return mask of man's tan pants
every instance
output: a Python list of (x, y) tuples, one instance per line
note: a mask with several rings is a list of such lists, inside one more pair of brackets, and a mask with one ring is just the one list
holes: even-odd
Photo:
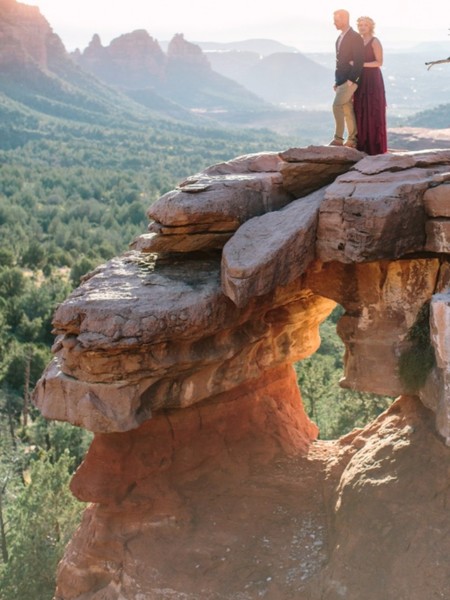
[(353, 106), (353, 95), (357, 88), (357, 84), (353, 83), (350, 85), (346, 82), (343, 84), (336, 87), (336, 95), (333, 104), (333, 112), (336, 124), (335, 137), (337, 139), (343, 140), (345, 127), (347, 127), (347, 140), (356, 143), (357, 137), (357, 129), (355, 116)]

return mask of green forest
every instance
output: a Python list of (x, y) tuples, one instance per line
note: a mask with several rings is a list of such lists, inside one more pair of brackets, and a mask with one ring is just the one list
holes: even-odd
[[(289, 146), (289, 140), (266, 131), (235, 131), (182, 124), (167, 120), (113, 120), (108, 125), (43, 115), (28, 109), (19, 110), (2, 97), (0, 111), (14, 117), (0, 124), (0, 547), (0, 600), (51, 600), (57, 563), (81, 516), (83, 505), (74, 499), (67, 488), (71, 475), (80, 463), (90, 442), (90, 433), (63, 423), (47, 422), (30, 403), (30, 394), (51, 356), (52, 334), (52, 315), (56, 307), (79, 283), (84, 274), (102, 262), (126, 250), (133, 238), (147, 228), (146, 210), (150, 204), (184, 178), (209, 165), (251, 152), (279, 150)], [(322, 438), (333, 438), (367, 422), (386, 407), (391, 400), (342, 390), (337, 386), (342, 373), (343, 347), (335, 332), (339, 308), (322, 327), (322, 346), (315, 356), (296, 365), (303, 397), (310, 416), (319, 424)]]
[(32, 95), (28, 107), (0, 94), (0, 596), (1, 600), (51, 600), (54, 591), (56, 567), (65, 546), (78, 523), (84, 506), (74, 499), (67, 488), (71, 475), (83, 458), (91, 439), (89, 432), (65, 424), (46, 421), (29, 402), (33, 387), (50, 359), (53, 340), (51, 320), (56, 307), (79, 283), (82, 276), (97, 265), (127, 249), (130, 242), (147, 228), (146, 210), (150, 204), (185, 178), (208, 166), (246, 153), (282, 149), (287, 142), (268, 132), (236, 131), (142, 116), (137, 110), (122, 117), (89, 113), (74, 116), (66, 106), (63, 119), (55, 115), (55, 105), (48, 116), (37, 110), (39, 98)]
[[(200, 81), (196, 72), (177, 82), (177, 104), (148, 88), (128, 93), (111, 87), (80, 69), (66, 52), (55, 46), (49, 49), (45, 70), (31, 55), (18, 53), (14, 61), (0, 64), (0, 600), (51, 600), (54, 592), (56, 568), (65, 547), (80, 520), (84, 506), (70, 494), (68, 483), (90, 444), (92, 434), (68, 424), (46, 421), (31, 404), (31, 392), (51, 357), (52, 316), (56, 308), (80, 282), (82, 276), (106, 260), (127, 250), (130, 242), (147, 229), (146, 211), (150, 204), (187, 177), (209, 166), (244, 154), (284, 150), (293, 146), (306, 145), (328, 134), (330, 113), (294, 111), (272, 107), (214, 76)], [(338, 306), (321, 328), (322, 344), (314, 356), (294, 365), (307, 412), (319, 426), (322, 439), (332, 439), (368, 422), (389, 406), (392, 399), (340, 389), (343, 366), (343, 345), (336, 333), (336, 323), (343, 310)], [(448, 126), (448, 104), (417, 115), (417, 125), (428, 120), (430, 126)], [(289, 133), (289, 138), (265, 129), (245, 128), (253, 122), (273, 127), (274, 114), (281, 124), (278, 130)], [(22, 46), (3, 11), (3, 24), (13, 37), (3, 36), (13, 48)], [(429, 338), (418, 326), (417, 347), (422, 348)], [(193, 111), (191, 106), (205, 108), (229, 107), (225, 110)], [(417, 365), (417, 353), (407, 357), (411, 364)], [(23, 31), (28, 35), (30, 25), (26, 20)], [(188, 93), (194, 94), (191, 102), (186, 102)]]

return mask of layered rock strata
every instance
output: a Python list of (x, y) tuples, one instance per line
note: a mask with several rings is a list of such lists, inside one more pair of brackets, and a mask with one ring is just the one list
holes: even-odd
[[(448, 256), (434, 223), (450, 213), (450, 152), (446, 150), (369, 157), (349, 148), (314, 147), (242, 157), (210, 168), (186, 180), (149, 208), (150, 231), (133, 242), (131, 251), (97, 268), (55, 312), (55, 358), (36, 387), (33, 400), (47, 418), (65, 420), (95, 432), (94, 441), (71, 486), (80, 499), (93, 503), (60, 568), (57, 596), (61, 600), (169, 598), (232, 599), (315, 597), (320, 587), (327, 598), (375, 598), (369, 585), (344, 582), (339, 552), (342, 527), (332, 514), (343, 501), (335, 490), (347, 484), (342, 472), (350, 456), (367, 446), (375, 456), (387, 422), (395, 440), (398, 423), (426, 422), (427, 435), (436, 435), (435, 453), (450, 460), (444, 443), (450, 444)], [(291, 364), (313, 354), (320, 344), (318, 326), (338, 303), (346, 310), (337, 327), (346, 347), (343, 386), (392, 396), (415, 393), (414, 398), (400, 400), (402, 418), (395, 410), (372, 431), (375, 441), (347, 438), (340, 447), (316, 442), (317, 430), (304, 414)], [(426, 308), (430, 315), (424, 326), (436, 357), (416, 390), (399, 374), (403, 355), (414, 347), (411, 333), (423, 317)], [(245, 524), (252, 514), (249, 504), (259, 497), (271, 498), (253, 510), (262, 526), (267, 519), (270, 540), (263, 546), (263, 529)], [(274, 528), (291, 531), (281, 515), (291, 520), (297, 541), (287, 544), (272, 539)], [(333, 565), (335, 586), (322, 587), (326, 561)], [(352, 483), (366, 476), (364, 458), (352, 476)], [(383, 478), (398, 478), (389, 460), (383, 468)], [(424, 600), (411, 588), (408, 598)], [(304, 509), (297, 507), (298, 494), (304, 498)]]

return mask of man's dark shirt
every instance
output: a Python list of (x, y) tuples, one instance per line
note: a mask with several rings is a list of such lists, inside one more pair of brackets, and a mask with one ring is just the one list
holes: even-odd
[[(358, 83), (363, 68), (364, 58), (364, 44), (361, 36), (351, 28), (344, 35), (338, 50), (338, 43), (339, 37), (336, 43), (336, 64), (335, 79), (336, 85), (341, 85), (348, 80)], [(353, 66), (349, 63), (353, 60)]]

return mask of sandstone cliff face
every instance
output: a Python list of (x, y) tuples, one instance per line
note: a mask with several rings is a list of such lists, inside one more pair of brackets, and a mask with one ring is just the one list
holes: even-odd
[(201, 69), (210, 69), (210, 65), (208, 59), (199, 46), (184, 39), (183, 34), (176, 34), (172, 39), (169, 44), (167, 52), (168, 61), (179, 62), (191, 65)]
[(83, 53), (79, 53), (74, 57), (81, 66), (88, 71), (111, 83), (128, 87), (145, 87), (163, 79), (166, 65), (166, 58), (157, 41), (144, 30), (137, 30), (133, 32), (122, 35), (112, 40), (109, 46), (104, 47), (98, 35), (94, 35), (90, 43)]
[[(94, 442), (71, 485), (76, 497), (92, 503), (60, 566), (56, 598), (63, 600), (170, 598), (197, 599), (354, 599), (423, 600), (428, 592), (419, 580), (419, 562), (434, 578), (433, 597), (445, 597), (450, 581), (443, 560), (450, 550), (445, 534), (450, 466), (450, 353), (447, 324), (450, 317), (447, 219), (450, 213), (450, 150), (369, 157), (349, 148), (312, 147), (237, 158), (192, 176), (149, 208), (150, 231), (133, 242), (131, 251), (97, 268), (55, 312), (55, 357), (35, 389), (34, 401), (46, 417), (67, 421), (95, 432)], [(337, 328), (346, 345), (344, 386), (401, 397), (375, 424), (333, 443), (316, 442), (317, 428), (305, 416), (291, 364), (312, 354), (320, 343), (317, 327), (338, 302), (346, 310)], [(429, 307), (430, 340), (437, 360), (415, 393), (399, 374), (400, 359), (413, 343), (410, 333), (425, 309)]]
[(38, 8), (19, 3), (14, 0), (0, 0), (0, 70), (5, 72), (30, 65), (36, 65), (45, 70), (49, 68), (49, 63), (60, 55), (65, 53), (64, 47), (59, 37), (54, 34), (47, 21), (41, 14)]
[(89, 45), (82, 53), (78, 52), (73, 57), (83, 68), (109, 83), (129, 89), (136, 89), (156, 86), (158, 89), (173, 77), (181, 76), (193, 77), (197, 71), (211, 71), (208, 60), (200, 47), (185, 40), (182, 34), (176, 34), (169, 44), (167, 54), (163, 52), (157, 40), (153, 38), (144, 30), (136, 30), (113, 39), (109, 45), (104, 47), (98, 35), (94, 35)]

